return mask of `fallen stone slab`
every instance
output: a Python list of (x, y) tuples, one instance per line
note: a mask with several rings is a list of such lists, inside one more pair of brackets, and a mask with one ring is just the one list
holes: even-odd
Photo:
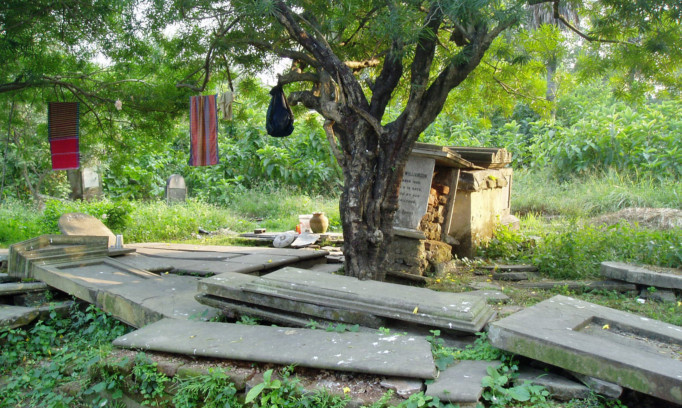
[(303, 247), (314, 244), (320, 240), (320, 235), (311, 233), (302, 233), (297, 236), (294, 241), (290, 244), (292, 248), (296, 248)]
[(494, 264), (492, 265), (484, 265), (476, 268), (483, 269), (495, 272), (537, 272), (538, 268), (532, 265), (512, 264)]
[(606, 290), (620, 292), (636, 292), (638, 288), (634, 284), (608, 280), (606, 281), (540, 281), (518, 282), (514, 283), (512, 287), (519, 288), (529, 289), (550, 290), (556, 288), (565, 288), (569, 290), (576, 291)]
[(424, 389), (424, 385), (423, 381), (416, 379), (410, 379), (395, 377), (389, 377), (383, 379), (380, 383), (381, 386), (387, 389), (395, 391), (396, 394), (401, 397), (407, 399), (413, 394), (420, 392)]
[(477, 290), (473, 291), (465, 292), (464, 293), (475, 296), (479, 296), (485, 298), (488, 303), (504, 303), (508, 302), (510, 298), (504, 293), (498, 290), (482, 289), (484, 290)]
[(514, 381), (514, 385), (522, 385), (527, 381), (534, 385), (539, 385), (545, 387), (552, 398), (562, 401), (568, 401), (572, 399), (584, 399), (589, 397), (590, 393), (590, 389), (582, 384), (557, 374), (528, 367), (524, 367), (518, 371), (518, 376)]
[(570, 372), (574, 377), (588, 387), (592, 391), (598, 394), (605, 396), (609, 398), (615, 399), (620, 397), (623, 391), (622, 387), (616, 384), (596, 378), (586, 375), (574, 372)]
[(50, 286), (96, 305), (106, 312), (134, 327), (139, 327), (166, 317), (185, 319), (193, 318), (200, 319), (210, 319), (218, 314), (218, 310), (202, 305), (195, 300), (197, 282), (196, 278), (171, 275), (160, 276), (147, 271), (132, 268), (111, 258), (101, 258), (82, 261), (39, 266), (33, 270), (36, 277)]
[(673, 290), (661, 289), (657, 289), (653, 291), (648, 288), (640, 290), (640, 297), (646, 299), (658, 302), (666, 302), (673, 303), (677, 301), (677, 296)]
[(173, 270), (173, 266), (168, 262), (161, 259), (136, 253), (132, 253), (116, 258), (117, 261), (130, 267), (136, 269), (146, 270), (146, 271), (158, 273), (168, 272)]
[(244, 325), (210, 322), (183, 321), (172, 319), (164, 319), (114, 340), (113, 344), (118, 347), (157, 351), (207, 357), (300, 366), (322, 369), (427, 379), (435, 379), (436, 372), (430, 345), (424, 338), (412, 336), (384, 335), (377, 333), (336, 333), (316, 330)]
[(682, 270), (669, 268), (656, 268), (656, 271), (650, 267), (639, 266), (618, 262), (601, 262), (601, 274), (606, 277), (619, 280), (647, 286), (648, 287), (652, 286), (657, 288), (682, 289)]
[(531, 279), (535, 279), (539, 277), (538, 273), (530, 272), (497, 272), (493, 274), (493, 279), (499, 281), (523, 281)]
[(437, 397), (442, 401), (446, 401), (454, 404), (458, 404), (461, 408), (475, 407), (483, 393), (482, 378), (489, 375), (487, 371), (488, 367), (496, 367), (500, 365), (500, 361), (483, 361), (463, 360), (441, 372), (438, 377), (432, 384), (428, 384), (425, 393), (428, 396)]
[(677, 326), (559, 295), (489, 325), (489, 339), (495, 347), (566, 369), (607, 381), (678, 404), (682, 404), (682, 327)]
[(165, 318), (171, 318), (185, 320), (210, 320), (220, 314), (218, 309), (199, 303), (195, 298), (198, 278), (187, 276), (166, 275), (154, 279), (150, 279), (114, 286), (99, 292), (97, 296), (97, 303), (102, 309), (128, 324), (134, 327), (142, 327)]
[(143, 255), (156, 258), (165, 265), (170, 265), (174, 271), (203, 276), (232, 272), (250, 274), (263, 274), (275, 269), (290, 265), (305, 267), (318, 263), (324, 263), (327, 251), (300, 250), (284, 248), (272, 248), (221, 246), (204, 246), (181, 244), (142, 243), (129, 245)]
[[(356, 323), (365, 324), (357, 321), (358, 316), (378, 317), (432, 328), (473, 333), (480, 331), (494, 313), (483, 298), (469, 295), (434, 291), (427, 289), (375, 281), (361, 281), (355, 278), (287, 267), (261, 277), (248, 276), (235, 274), (223, 274), (201, 280), (199, 284), (199, 291), (215, 297), (220, 297), (233, 301), (255, 304), (308, 315), (314, 318), (318, 309), (312, 306), (334, 309), (338, 316), (336, 320), (351, 324)], [(328, 320), (331, 315), (320, 315)]]
[(10, 246), (8, 266), (8, 275), (22, 279), (33, 278), (32, 269), (37, 265), (44, 265), (72, 261), (106, 257), (108, 253), (106, 237), (90, 236), (45, 235), (17, 243)]
[(10, 305), (0, 305), (0, 329), (11, 329), (27, 325), (38, 317), (40, 313), (36, 308)]
[(0, 284), (0, 296), (5, 296), (21, 294), (31, 292), (44, 291), (48, 289), (48, 285), (42, 282), (9, 282)]

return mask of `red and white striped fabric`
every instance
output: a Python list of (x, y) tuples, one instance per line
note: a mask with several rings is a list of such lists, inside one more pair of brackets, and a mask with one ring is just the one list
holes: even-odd
[(79, 102), (50, 102), (48, 105), (48, 136), (51, 150), (52, 166), (52, 170), (58, 170), (77, 169), (79, 165), (80, 154), (79, 153)]

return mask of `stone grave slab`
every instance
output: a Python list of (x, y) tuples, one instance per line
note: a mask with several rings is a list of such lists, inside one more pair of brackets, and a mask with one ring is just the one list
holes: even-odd
[(34, 277), (50, 286), (75, 296), (90, 303), (97, 304), (97, 293), (101, 290), (106, 290), (114, 286), (131, 283), (139, 283), (147, 279), (156, 279), (158, 276), (150, 272), (130, 268), (110, 258), (100, 258), (81, 261), (47, 265), (43, 265), (34, 269)]
[(654, 270), (649, 268), (618, 262), (601, 262), (601, 274), (607, 278), (619, 280), (647, 286), (651, 287), (675, 289), (682, 290), (682, 270), (669, 268), (660, 268), (660, 270)]
[(72, 260), (81, 260), (106, 257), (108, 253), (107, 246), (108, 238), (99, 236), (44, 235), (39, 237), (17, 243), (10, 246), (8, 271), (9, 275), (20, 279), (33, 278), (33, 268), (37, 265), (44, 265)]
[(116, 246), (116, 235), (98, 219), (95, 217), (87, 214), (79, 213), (65, 213), (59, 219), (58, 226), (62, 234), (76, 236), (84, 235), (89, 236), (104, 236), (108, 238), (108, 247)]
[(488, 376), (487, 369), (489, 366), (496, 367), (500, 365), (500, 361), (481, 361), (463, 360), (441, 372), (438, 378), (431, 384), (427, 385), (425, 395), (437, 397), (441, 400), (457, 404), (462, 408), (469, 407), (475, 407), (483, 393), (482, 382), (483, 377)]
[(187, 276), (166, 275), (156, 278), (118, 285), (99, 292), (97, 296), (97, 302), (106, 312), (110, 313), (131, 326), (141, 327), (165, 318), (172, 318), (184, 320), (208, 320), (215, 317), (220, 313), (217, 309), (199, 303), (195, 299), (198, 278)]
[(132, 268), (111, 258), (101, 258), (77, 262), (73, 262), (41, 266), (35, 269), (35, 277), (49, 285), (95, 305), (119, 319), (133, 326), (138, 327), (168, 317), (181, 319), (202, 318), (210, 319), (218, 314), (217, 310), (200, 304), (194, 299), (197, 284), (195, 278), (170, 275), (160, 276), (147, 271)]
[(135, 253), (127, 254), (125, 256), (117, 257), (116, 260), (121, 263), (135, 269), (140, 269), (158, 273), (172, 271), (173, 267), (170, 262), (154, 257), (147, 256)]
[(0, 296), (5, 296), (12, 295), (21, 294), (29, 292), (44, 291), (48, 289), (48, 287), (45, 283), (41, 282), (10, 282), (0, 284)]
[[(228, 300), (276, 308), (286, 307), (290, 310), (305, 314), (312, 313), (312, 319), (318, 309), (308, 306), (312, 305), (333, 309), (339, 313), (337, 320), (349, 323), (359, 323), (354, 320), (361, 315), (371, 319), (378, 318), (395, 320), (400, 322), (464, 332), (479, 332), (494, 313), (482, 297), (434, 291), (427, 289), (374, 281), (361, 281), (355, 278), (302, 269), (287, 267), (261, 277), (224, 274), (201, 280), (199, 284), (199, 291), (214, 297), (221, 297)], [(322, 319), (330, 317), (321, 314)]]
[(489, 337), (492, 344), (496, 347), (556, 366), (607, 381), (678, 404), (682, 404), (682, 327), (677, 326), (559, 295), (489, 325)]
[(187, 194), (187, 189), (185, 181), (181, 174), (173, 174), (168, 178), (166, 186), (166, 199), (168, 203), (181, 202), (185, 202)]
[(244, 325), (210, 322), (183, 321), (172, 319), (164, 319), (133, 332), (120, 337), (112, 344), (119, 347), (237, 360), (301, 366), (322, 369), (366, 373), (382, 375), (429, 379), (435, 378), (436, 372), (430, 345), (423, 337), (415, 336), (383, 335), (379, 333), (336, 333), (317, 330)]
[(399, 194), (399, 199), (398, 210), (395, 215), (394, 225), (398, 227), (417, 230), (422, 218), (426, 213), (431, 186), (435, 165), (435, 159), (426, 157), (410, 156), (405, 168)]
[(0, 305), (0, 329), (11, 329), (23, 326), (28, 324), (34, 320), (39, 316), (39, 312), (36, 308), (10, 305)]
[(151, 257), (170, 259), (191, 260), (214, 261), (221, 261), (246, 255), (249, 253), (245, 251), (239, 252), (200, 251), (172, 250), (153, 248), (140, 247), (136, 249), (136, 253)]

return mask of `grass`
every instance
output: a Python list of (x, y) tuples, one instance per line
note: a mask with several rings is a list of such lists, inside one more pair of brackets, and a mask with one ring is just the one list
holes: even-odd
[(564, 182), (560, 182), (550, 175), (549, 171), (530, 171), (523, 169), (515, 170), (512, 191), (512, 212), (522, 214), (538, 214), (585, 218), (616, 211), (629, 207), (673, 208), (682, 210), (682, 183), (672, 178), (661, 181), (650, 178), (619, 174), (614, 170), (610, 170), (603, 174), (595, 174), (589, 177), (574, 177)]
[[(196, 200), (189, 200), (185, 203), (169, 205), (163, 201), (140, 202), (64, 202), (56, 200), (48, 201), (42, 211), (29, 204), (8, 200), (0, 204), (0, 248), (41, 235), (59, 233), (56, 223), (62, 214), (70, 212), (82, 212), (98, 218), (114, 232), (123, 234), (126, 242), (175, 242), (195, 239), (200, 228), (207, 231), (225, 230), (240, 233), (252, 231), (257, 228), (265, 228), (269, 231), (284, 231), (296, 229), (299, 215), (320, 211), (325, 212), (330, 221), (330, 231), (341, 232), (337, 197), (311, 196), (288, 189), (273, 191), (248, 191), (233, 199), (228, 207), (221, 207)], [(239, 244), (244, 242), (232, 237), (216, 238), (223, 243)]]

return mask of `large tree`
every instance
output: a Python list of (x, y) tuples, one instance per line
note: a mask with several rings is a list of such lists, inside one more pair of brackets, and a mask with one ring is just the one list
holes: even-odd
[[(85, 27), (103, 46), (100, 50), (115, 62), (115, 74), (135, 73), (139, 65), (156, 66), (177, 90), (197, 92), (209, 91), (216, 76), (231, 79), (230, 72), (250, 70), (256, 72), (284, 58), (291, 60), (291, 68), (279, 76), (279, 85), (285, 85), (292, 104), (300, 104), (322, 115), (326, 134), (345, 179), (340, 205), (345, 244), (346, 274), (363, 279), (384, 279), (382, 264), (392, 239), (392, 229), (403, 171), (413, 145), (442, 110), (452, 90), (461, 85), (488, 57), (496, 42), (513, 42), (518, 29), (527, 21), (529, 5), (544, 3), (551, 5), (553, 18), (593, 46), (585, 56), (604, 63), (594, 65), (596, 73), (626, 67), (631, 78), (651, 84), (657, 83), (679, 88), (680, 2), (661, 0), (600, 0), (582, 3), (576, 0), (344, 0), (230, 0), (119, 0), (110, 3), (120, 6), (126, 18), (116, 19), (115, 8), (106, 8), (107, 1), (85, 0), (70, 3), (41, 0), (47, 12), (36, 14), (50, 35), (59, 33), (54, 24), (70, 30), (60, 16), (70, 16), (67, 5), (101, 5), (108, 19)], [(23, 39), (5, 27), (27, 27), (35, 21), (16, 11), (1, 10), (0, 15), (0, 36), (11, 52)], [(33, 74), (28, 82), (18, 66), (13, 77), (3, 75), (0, 91), (16, 90), (25, 83), (43, 87), (44, 80)], [(585, 28), (576, 28), (560, 10), (569, 1), (580, 16)], [(165, 94), (151, 92), (146, 100), (151, 106)], [(115, 28), (113, 37), (96, 29), (110, 24)], [(46, 38), (27, 28), (32, 40)], [(66, 44), (77, 52), (88, 49)]]
[[(525, 20), (528, 4), (549, 3), (555, 19), (588, 41), (607, 42), (626, 50), (641, 46), (641, 40), (650, 29), (647, 22), (652, 16), (646, 5), (617, 0), (598, 2), (581, 10), (590, 12), (593, 24), (590, 32), (582, 32), (560, 13), (562, 0), (498, 1), (441, 1), (347, 0), (335, 2), (306, 0), (293, 1), (241, 0), (220, 3), (197, 0), (175, 3), (176, 23), (191, 22), (179, 38), (201, 40), (195, 32), (210, 33), (205, 40), (206, 52), (194, 83), (189, 76), (181, 86), (193, 86), (195, 90), (203, 90), (218, 55), (226, 56), (220, 63), (248, 66), (273, 55), (293, 60), (292, 69), (279, 77), (279, 86), (299, 82), (311, 83), (311, 88), (292, 92), (289, 101), (316, 111), (324, 118), (324, 128), (337, 160), (343, 170), (344, 184), (340, 205), (345, 246), (346, 274), (360, 278), (383, 280), (385, 273), (381, 266), (392, 239), (392, 229), (403, 171), (413, 145), (441, 111), (451, 91), (463, 82), (481, 63), (496, 38)], [(658, 12), (655, 20), (679, 26), (679, 5), (663, 2), (645, 2)], [(617, 16), (627, 17), (627, 21), (616, 21)], [(639, 30), (640, 38), (631, 38)]]

